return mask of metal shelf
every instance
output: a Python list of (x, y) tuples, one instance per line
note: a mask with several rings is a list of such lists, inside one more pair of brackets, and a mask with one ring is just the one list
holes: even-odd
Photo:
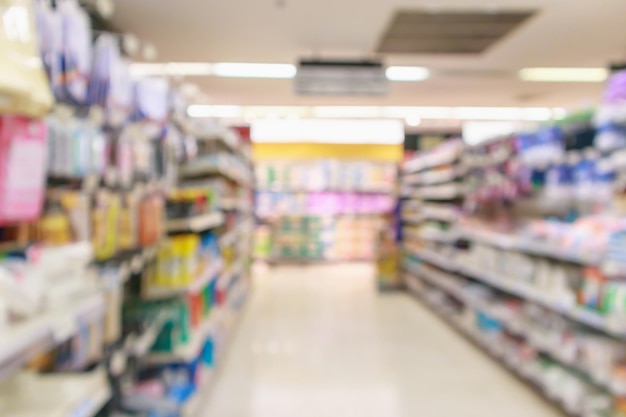
[(176, 348), (173, 352), (165, 353), (152, 353), (147, 356), (146, 361), (150, 364), (185, 363), (190, 362), (198, 358), (205, 343), (209, 335), (216, 325), (220, 318), (220, 312), (218, 307), (213, 307), (208, 317), (198, 326), (193, 330), (188, 342)]
[(412, 251), (415, 256), (427, 262), (446, 270), (459, 273), (473, 278), (500, 290), (529, 301), (537, 303), (575, 321), (601, 331), (618, 338), (626, 340), (626, 318), (604, 316), (596, 312), (576, 306), (569, 306), (558, 302), (547, 296), (539, 290), (511, 279), (504, 279), (493, 273), (468, 265), (459, 265), (455, 261), (428, 250)]
[(178, 232), (184, 232), (189, 231), (196, 232), (200, 232), (220, 226), (224, 223), (224, 215), (220, 212), (213, 212), (192, 217), (179, 219), (169, 219), (167, 222), (167, 229), (169, 233)]
[(220, 259), (213, 262), (191, 283), (185, 286), (179, 287), (165, 287), (147, 286), (142, 294), (142, 298), (147, 299), (161, 299), (174, 297), (188, 293), (197, 293), (218, 277), (223, 267), (223, 261)]

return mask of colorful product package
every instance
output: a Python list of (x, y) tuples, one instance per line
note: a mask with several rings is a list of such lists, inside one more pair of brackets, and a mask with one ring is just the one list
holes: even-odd
[(40, 215), (42, 207), (44, 195), (46, 164), (47, 132), (45, 125), (42, 121), (36, 121), (20, 116), (1, 116), (0, 121), (0, 224), (34, 220)]

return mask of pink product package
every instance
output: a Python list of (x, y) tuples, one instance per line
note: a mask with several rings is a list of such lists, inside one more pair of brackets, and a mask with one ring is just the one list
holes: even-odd
[(42, 208), (45, 186), (47, 131), (45, 122), (32, 120), (25, 117), (9, 115), (0, 117), (0, 225), (22, 221), (32, 221), (39, 217)]
[(337, 197), (335, 193), (320, 192), (316, 193), (309, 193), (307, 201), (307, 213), (321, 215), (333, 215), (337, 213), (338, 206)]

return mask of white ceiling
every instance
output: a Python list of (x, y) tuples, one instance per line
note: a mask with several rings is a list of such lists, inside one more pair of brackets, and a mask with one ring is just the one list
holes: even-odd
[[(378, 42), (397, 9), (464, 10), (537, 9), (539, 14), (481, 56), (384, 55), (385, 63), (391, 65), (420, 65), (432, 69), (435, 75), (429, 80), (419, 83), (394, 83), (390, 94), (384, 98), (298, 97), (292, 94), (292, 80), (261, 80), (194, 77), (187, 80), (198, 84), (206, 95), (205, 102), (214, 104), (277, 105), (344, 105), (507, 106), (551, 106), (578, 107), (599, 100), (602, 84), (523, 83), (511, 77), (494, 78), (469, 75), (437, 76), (437, 70), (504, 70), (514, 72), (524, 67), (604, 67), (610, 60), (626, 59), (626, 0), (443, 0), (437, 1), (393, 0), (116, 0), (114, 23), (120, 30), (133, 32), (142, 40), (155, 44), (159, 52), (159, 61), (296, 63), (300, 57), (333, 57), (350, 58), (373, 57)], [(276, 7), (279, 1), (285, 2), (284, 8)]]

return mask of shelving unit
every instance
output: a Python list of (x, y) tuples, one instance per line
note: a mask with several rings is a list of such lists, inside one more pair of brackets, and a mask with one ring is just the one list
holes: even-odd
[(203, 271), (193, 282), (186, 286), (182, 287), (168, 287), (146, 286), (142, 297), (149, 300), (162, 299), (166, 299), (180, 295), (197, 293), (204, 288), (211, 284), (211, 282), (217, 279), (221, 272), (223, 267), (221, 259), (214, 262)]
[(220, 314), (218, 309), (214, 309), (206, 319), (192, 331), (188, 342), (180, 346), (170, 353), (150, 353), (145, 361), (149, 364), (188, 363), (198, 358), (205, 343), (211, 332), (215, 327), (220, 318)]
[(3, 330), (0, 341), (0, 380), (14, 372), (24, 365), (28, 360), (37, 354), (53, 348), (62, 343), (77, 332), (81, 323), (87, 324), (102, 318), (105, 311), (104, 298), (100, 295), (91, 295), (75, 304), (67, 307), (51, 309), (25, 322)]
[[(415, 284), (412, 278), (407, 278), (407, 285), (411, 292), (415, 294), (422, 303), (426, 305), (446, 323), (465, 337), (480, 350), (485, 353), (521, 380), (525, 382), (542, 397), (559, 409), (566, 412), (566, 415), (573, 417), (580, 417), (580, 415), (573, 410), (568, 410), (565, 404), (554, 398), (545, 390), (540, 379), (536, 376), (536, 371), (533, 367), (521, 365), (514, 360), (510, 358), (491, 340), (453, 316), (450, 312), (443, 309), (435, 302), (431, 301), (423, 292), (419, 284)], [(582, 417), (596, 417), (596, 414), (590, 413)]]
[[(513, 373), (531, 384), (542, 395), (571, 416), (594, 417), (616, 415), (626, 397), (621, 371), (626, 347), (626, 317), (621, 302), (613, 302), (623, 286), (624, 246), (625, 236), (621, 201), (624, 191), (617, 179), (618, 166), (607, 163), (615, 158), (614, 150), (602, 148), (602, 144), (619, 148), (616, 137), (602, 136), (602, 128), (595, 138), (591, 112), (544, 127), (535, 132), (505, 136), (477, 145), (459, 145), (453, 153), (451, 143), (421, 153), (404, 165), (402, 181), (403, 268), (407, 286), (428, 307)], [(581, 168), (592, 167), (595, 176), (586, 176)], [(615, 103), (609, 103), (610, 115), (615, 115)]]
[(257, 194), (256, 214), (262, 223), (257, 230), (257, 248), (264, 248), (264, 253), (256, 256), (274, 263), (293, 262), (297, 263), (375, 260), (374, 247), (383, 216), (392, 212), (395, 205), (394, 187), (398, 171), (393, 163), (370, 160), (356, 160), (314, 159), (297, 162), (288, 160), (270, 160), (259, 163), (256, 169)]

